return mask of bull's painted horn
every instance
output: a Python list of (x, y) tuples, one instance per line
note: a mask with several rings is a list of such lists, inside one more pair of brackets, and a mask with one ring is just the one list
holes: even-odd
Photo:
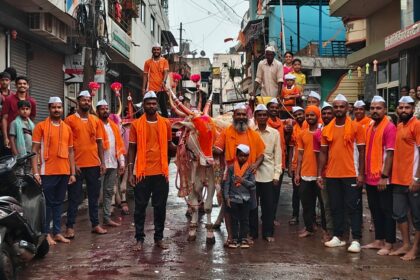
[(119, 103), (118, 107), (119, 106), (118, 110), (116, 114), (117, 115), (120, 117), (121, 117), (122, 109), (122, 105), (121, 96), (118, 96), (118, 105)]
[(212, 92), (209, 97), (207, 101), (203, 110), (203, 114), (206, 115), (208, 115), (209, 110), (211, 106), (213, 97), (213, 92)]
[(178, 116), (182, 117), (186, 117), (187, 115), (179, 110), (175, 105), (172, 99), (173, 98), (169, 98), (169, 102), (171, 107)]
[(194, 115), (194, 113), (189, 109), (181, 103), (172, 90), (172, 89), (169, 88), (169, 92), (171, 93), (171, 96), (173, 100), (174, 101), (176, 106), (184, 113), (188, 115)]

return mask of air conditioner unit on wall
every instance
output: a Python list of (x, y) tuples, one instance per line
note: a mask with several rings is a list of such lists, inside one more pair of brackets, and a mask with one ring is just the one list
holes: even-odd
[(68, 29), (66, 25), (53, 15), (48, 13), (28, 13), (28, 24), (30, 31), (38, 34), (46, 38), (51, 41), (61, 43), (66, 43), (67, 39)]

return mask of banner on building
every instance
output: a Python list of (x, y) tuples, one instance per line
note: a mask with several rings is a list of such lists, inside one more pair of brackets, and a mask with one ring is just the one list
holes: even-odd
[(386, 37), (385, 38), (385, 50), (387, 50), (395, 47), (409, 41), (418, 37), (420, 37), (420, 20), (412, 25), (408, 26), (407, 27), (392, 34)]
[[(64, 79), (65, 83), (83, 83), (84, 61), (84, 54), (82, 53), (72, 55), (67, 55), (65, 59)], [(96, 68), (97, 66), (95, 77), (95, 82), (101, 83), (105, 83), (105, 71), (106, 59), (104, 54), (98, 52), (96, 63), (97, 61)]]

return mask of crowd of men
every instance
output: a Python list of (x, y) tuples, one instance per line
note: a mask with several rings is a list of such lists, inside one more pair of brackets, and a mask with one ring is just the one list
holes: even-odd
[[(397, 107), (398, 122), (397, 126), (389, 119), (385, 100), (378, 95), (371, 99), (367, 117), (364, 101), (354, 103), (354, 120), (349, 113), (349, 102), (345, 96), (338, 94), (331, 104), (321, 102), (321, 96), (315, 92), (310, 93), (303, 108), (302, 92), (306, 79), (301, 70), (301, 62), (290, 53), (285, 53), (285, 65), (275, 59), (274, 49), (268, 46), (265, 59), (259, 63), (256, 80), (263, 98), (257, 99), (253, 121), (248, 120), (248, 106), (239, 103), (234, 107), (232, 124), (221, 132), (215, 142), (213, 151), (215, 155), (224, 155), (227, 165), (222, 189), (224, 214), (228, 235), (226, 244), (228, 248), (250, 248), (259, 235), (259, 205), (262, 223), (261, 234), (267, 242), (274, 242), (275, 221), (283, 176), (286, 169), (293, 182), (292, 208), (294, 213), (289, 225), (299, 224), (300, 210), (302, 205), (304, 226), (299, 233), (299, 238), (311, 238), (318, 226), (316, 208), (318, 200), (320, 206), (321, 226), (325, 247), (341, 247), (347, 244), (344, 237), (349, 228), (352, 232), (348, 252), (357, 253), (363, 248), (378, 250), (378, 255), (399, 255), (404, 261), (417, 258), (420, 242), (420, 123), (415, 116), (416, 102), (411, 96), (402, 96)], [(59, 242), (69, 243), (76, 235), (75, 229), (78, 206), (82, 199), (82, 182), (86, 183), (90, 220), (94, 234), (106, 234), (107, 230), (99, 221), (99, 199), (101, 188), (103, 193), (103, 225), (115, 227), (121, 225), (111, 219), (111, 204), (117, 179), (125, 173), (129, 184), (134, 187), (135, 209), (134, 213), (136, 249), (141, 251), (144, 247), (146, 208), (151, 198), (154, 211), (155, 245), (163, 249), (167, 248), (163, 236), (169, 187), (169, 154), (177, 149), (172, 142), (171, 124), (166, 117), (166, 94), (167, 64), (160, 54), (161, 46), (153, 46), (153, 57), (146, 62), (143, 102), (144, 114), (131, 123), (128, 145), (124, 143), (117, 123), (111, 120), (108, 104), (103, 99), (93, 106), (89, 91), (81, 91), (78, 96), (76, 112), (63, 120), (63, 101), (58, 97), (51, 97), (48, 103), (49, 117), (37, 124), (33, 123), (36, 112), (36, 102), (29, 95), (29, 80), (25, 77), (15, 77), (16, 93), (11, 92), (9, 84), (12, 79), (8, 72), (1, 72), (3, 154), (9, 149), (12, 155), (23, 155), (31, 151), (36, 154), (29, 167), (37, 181), (41, 184), (46, 198), (47, 216), (45, 229), (50, 245)], [(362, 191), (365, 187), (375, 232), (375, 240), (361, 247), (362, 229)], [(68, 207), (65, 233), (61, 234), (61, 207), (67, 191)], [(403, 245), (395, 249), (397, 224), (401, 233)], [(414, 243), (410, 242), (410, 220), (416, 229)], [(93, 115), (92, 106), (97, 110)]]

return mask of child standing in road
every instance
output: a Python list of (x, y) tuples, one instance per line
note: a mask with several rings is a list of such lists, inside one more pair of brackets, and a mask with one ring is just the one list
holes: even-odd
[(256, 207), (256, 202), (255, 193), (256, 187), (254, 174), (249, 169), (249, 165), (248, 160), (250, 148), (246, 145), (240, 144), (237, 148), (234, 165), (229, 167), (227, 177), (223, 185), (224, 196), (227, 208), (231, 215), (232, 240), (227, 247), (232, 248), (249, 248), (250, 245), (247, 239), (249, 231), (249, 218), (250, 210)]
[[(9, 133), (10, 136), (12, 153), (15, 156), (23, 156), (31, 152), (32, 146), (32, 133), (34, 128), (34, 124), (30, 118), (31, 110), (31, 103), (26, 100), (20, 100), (17, 105), (19, 114), (14, 121), (11, 122)], [(23, 172), (25, 173), (30, 170), (30, 161), (28, 161)]]

